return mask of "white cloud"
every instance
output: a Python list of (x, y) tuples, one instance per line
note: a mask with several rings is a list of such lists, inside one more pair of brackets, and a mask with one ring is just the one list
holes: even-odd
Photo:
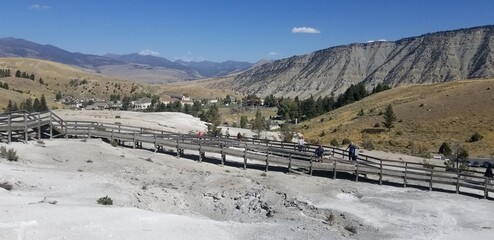
[(268, 56), (273, 56), (281, 54), (280, 53), (273, 51), (272, 51), (268, 53)]
[(141, 55), (145, 55), (158, 56), (160, 55), (160, 53), (152, 50), (146, 49), (148, 50), (144, 50), (138, 53)]
[(29, 5), (29, 9), (34, 10), (46, 10), (51, 9), (51, 6), (38, 4), (34, 4), (30, 6)]
[(193, 56), (192, 52), (190, 51), (188, 51), (185, 56), (180, 57), (176, 57), (173, 59), (178, 60), (180, 60), (186, 62), (198, 62), (204, 61), (208, 60), (204, 57), (200, 56)]
[(310, 27), (295, 27), (292, 29), (292, 33), (305, 33), (316, 34), (320, 33), (320, 31), (314, 28)]

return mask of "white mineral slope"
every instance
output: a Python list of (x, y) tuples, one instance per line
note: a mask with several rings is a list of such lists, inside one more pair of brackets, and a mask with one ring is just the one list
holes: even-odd
[(198, 118), (183, 113), (173, 112), (155, 112), (151, 113), (126, 111), (112, 111), (106, 110), (102, 111), (94, 110), (55, 110), (54, 113), (64, 120), (81, 121), (94, 121), (106, 123), (121, 123), (119, 124), (139, 127), (156, 129), (166, 131), (181, 133), (190, 133), (195, 134), (199, 131), (203, 131), (207, 130), (206, 124)]
[[(9, 162), (0, 158), (0, 183), (7, 182), (13, 185), (11, 192), (0, 188), (0, 239), (240, 239), (492, 239), (494, 235), (494, 201), (449, 193), (424, 191), (412, 188), (401, 188), (340, 179), (289, 175), (282, 172), (271, 171), (267, 173), (252, 168), (243, 170), (228, 157), (226, 162), (233, 165), (224, 167), (206, 162), (199, 163), (193, 160), (145, 150), (111, 146), (98, 139), (57, 139), (52, 141), (4, 144), (0, 145), (15, 149), (19, 157), (19, 162)], [(108, 196), (115, 202), (112, 206), (103, 206), (96, 203), (97, 198)], [(355, 234), (347, 230), (356, 229)]]

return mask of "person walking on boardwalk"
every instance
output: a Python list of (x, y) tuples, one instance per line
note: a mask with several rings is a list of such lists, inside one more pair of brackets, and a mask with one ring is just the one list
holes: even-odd
[(322, 162), (322, 159), (324, 155), (325, 150), (324, 149), (321, 144), (317, 147), (319, 148), (316, 148), (315, 152), (316, 158), (316, 162)]
[(230, 136), (229, 126), (226, 131), (226, 137), (229, 138)]
[(297, 145), (298, 151), (303, 151), (306, 149), (304, 148), (305, 142), (303, 136), (299, 137), (299, 138), (297, 142)]
[(237, 135), (237, 140), (241, 140), (242, 139), (242, 135), (239, 131)]
[(491, 183), (492, 181), (493, 175), (492, 168), (492, 164), (488, 164), (488, 165), (484, 174), (484, 175), (486, 178), (486, 182), (485, 184)]
[(348, 150), (348, 156), (350, 161), (353, 160), (355, 153), (356, 146), (352, 141), (347, 148), (346, 150)]

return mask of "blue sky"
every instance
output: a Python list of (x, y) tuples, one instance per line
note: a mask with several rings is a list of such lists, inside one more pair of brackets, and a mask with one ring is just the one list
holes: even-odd
[(233, 60), (255, 62), (262, 59), (276, 59), (309, 53), (317, 50), (334, 46), (379, 39), (392, 40), (433, 32), (484, 25), (494, 24), (494, 0), (360, 0), (335, 1), (325, 0), (132, 0), (0, 0), (3, 11), (0, 15), (0, 37), (10, 37), (21, 38), (42, 44), (50, 44), (68, 51), (102, 55), (106, 53), (124, 54), (138, 52), (158, 55), (168, 59), (224, 61)]

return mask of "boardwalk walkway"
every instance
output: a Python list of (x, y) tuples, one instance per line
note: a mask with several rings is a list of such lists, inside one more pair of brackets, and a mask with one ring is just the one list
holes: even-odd
[(468, 189), (466, 192), (488, 198), (489, 192), (494, 192), (494, 184), (483, 176), (482, 172), (472, 170), (456, 171), (449, 171), (443, 166), (437, 166), (421, 163), (382, 159), (362, 154), (358, 157), (358, 161), (349, 161), (347, 152), (342, 149), (325, 145), (326, 155), (322, 162), (316, 162), (313, 153), (317, 146), (308, 144), (305, 151), (297, 151), (295, 143), (288, 143), (258, 139), (246, 138), (240, 141), (228, 138), (206, 137), (199, 139), (194, 135), (179, 134), (146, 128), (88, 121), (65, 121), (52, 112), (48, 111), (41, 113), (16, 112), (0, 114), (0, 139), (8, 143), (12, 141), (22, 141), (26, 142), (33, 139), (63, 137), (67, 138), (72, 137), (101, 138), (111, 143), (129, 146), (135, 148), (148, 148), (157, 152), (167, 150), (173, 151), (179, 158), (185, 151), (198, 153), (199, 161), (203, 161), (204, 155), (214, 153), (221, 156), (221, 165), (225, 164), (226, 156), (234, 156), (243, 159), (243, 168), (261, 164), (268, 172), (271, 166), (285, 168), (289, 173), (306, 174), (311, 175), (315, 172), (335, 178), (341, 173), (357, 181), (361, 178), (372, 179), (380, 184), (387, 183), (402, 184), (403, 187), (425, 185), (431, 190), (442, 190), (460, 193), (461, 188)]

